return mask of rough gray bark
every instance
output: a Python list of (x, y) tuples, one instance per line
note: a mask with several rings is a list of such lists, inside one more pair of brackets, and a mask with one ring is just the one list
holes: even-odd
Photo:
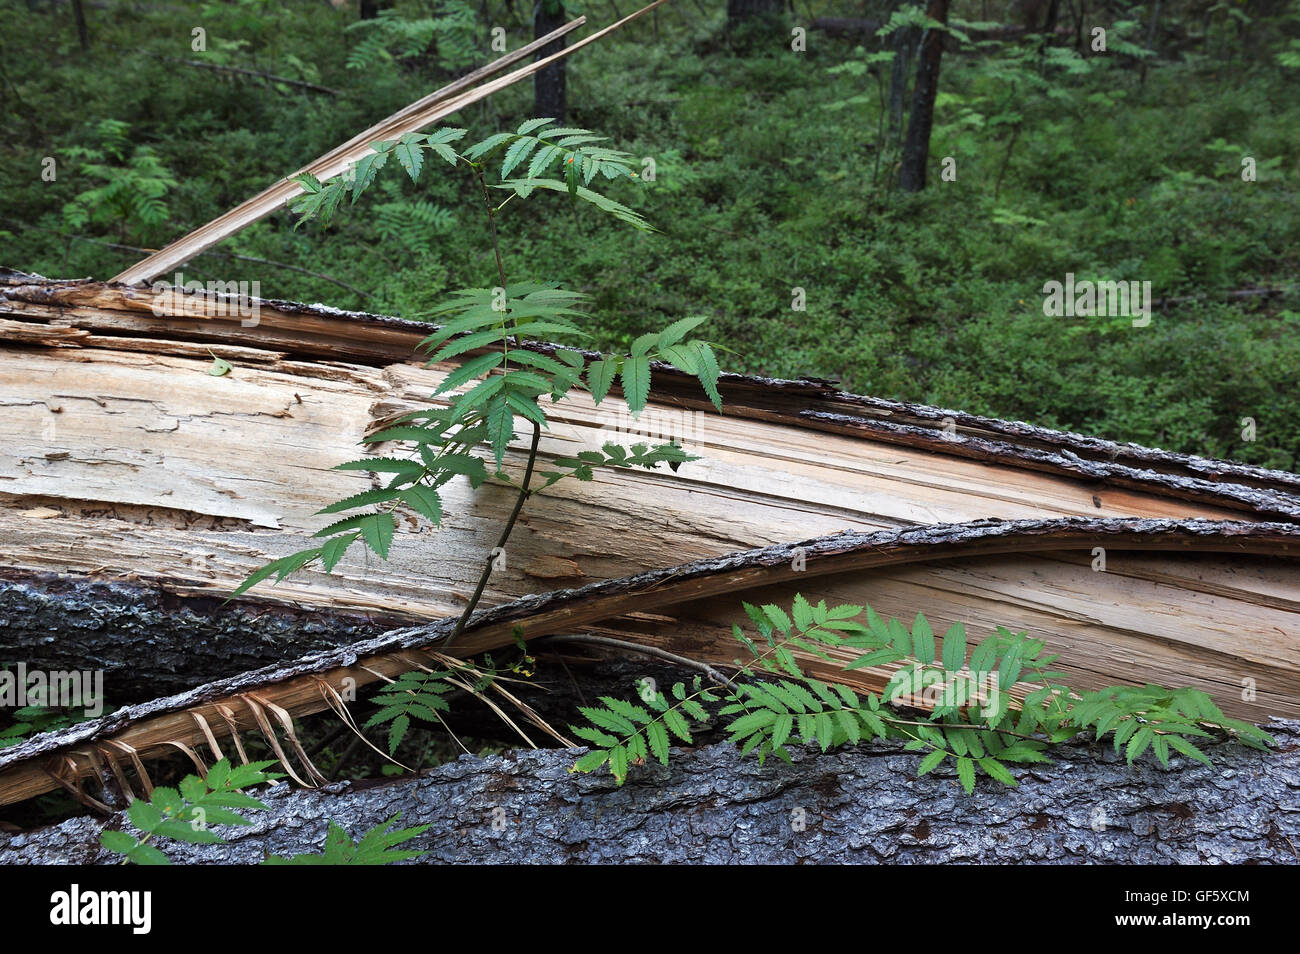
[(954, 418), (952, 430), (936, 430), (934, 426), (807, 409), (800, 417), (841, 433), (869, 433), (877, 439), (914, 447), (928, 447), (940, 452), (973, 459), (1015, 465), (1026, 469), (1058, 474), (1069, 474), (1097, 481), (1098, 490), (1107, 487), (1122, 487), (1149, 491), (1153, 486), (1172, 497), (1199, 502), (1213, 499), (1222, 505), (1259, 514), (1270, 519), (1300, 520), (1300, 494), (1242, 484), (1221, 483), (1205, 477), (1143, 469), (1111, 460), (1082, 457), (1064, 445), (1058, 450), (985, 437), (978, 434), (958, 432)]
[(54, 670), (102, 669), (111, 704), (148, 700), (180, 692), (209, 681), (374, 636), (411, 620), (315, 610), (308, 612), (281, 605), (236, 601), (227, 604), (215, 597), (179, 597), (155, 585), (100, 581), (41, 574), (0, 577), (0, 664), (24, 661), (30, 669)]
[[(320, 851), (330, 818), (355, 836), (401, 811), (400, 826), (431, 825), (408, 845), (427, 852), (417, 863), (950, 863), (954, 862), (1163, 864), (1216, 863), (1295, 863), (1300, 842), (1300, 723), (1279, 721), (1267, 726), (1282, 746), (1270, 755), (1229, 744), (1210, 746), (1213, 769), (1175, 757), (1172, 772), (1142, 762), (1130, 770), (1108, 745), (1073, 745), (1056, 751), (1057, 763), (1016, 771), (1021, 785), (1009, 789), (982, 777), (973, 797), (966, 797), (947, 768), (916, 778), (917, 756), (882, 742), (828, 754), (796, 748), (792, 766), (774, 760), (763, 766), (724, 744), (673, 753), (669, 766), (636, 767), (621, 789), (606, 775), (570, 775), (574, 751), (545, 750), (485, 758), (466, 757), (418, 777), (380, 784), (341, 783), (316, 791), (290, 791), (286, 785), (265, 798), (272, 810), (252, 813), (249, 828), (219, 829), (229, 843), (210, 847), (166, 842), (161, 846), (178, 863), (256, 864), (266, 856)], [(100, 831), (126, 825), (121, 813), (104, 821), (82, 817), (30, 833), (0, 834), (0, 864), (82, 864), (114, 861), (97, 843)]]

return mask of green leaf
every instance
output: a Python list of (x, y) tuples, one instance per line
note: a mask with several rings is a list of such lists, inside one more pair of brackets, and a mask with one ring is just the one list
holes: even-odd
[(1014, 776), (996, 759), (986, 757), (978, 760), (979, 766), (992, 778), (1007, 785), (1015, 787), (1018, 783)]
[(141, 831), (147, 833), (154, 831), (163, 820), (163, 816), (159, 810), (151, 804), (140, 799), (133, 800), (127, 810), (128, 815), (132, 823)]
[(360, 195), (374, 180), (378, 172), (385, 164), (388, 157), (387, 153), (372, 153), (364, 156), (353, 164), (354, 174), (350, 186), (352, 194), (352, 204), (356, 202)]
[(975, 770), (973, 761), (969, 758), (962, 757), (957, 759), (957, 771), (960, 783), (968, 795), (973, 793), (975, 785)]
[(950, 672), (958, 671), (966, 664), (967, 640), (964, 626), (958, 621), (947, 632), (943, 638), (942, 652), (944, 668)]
[(631, 414), (636, 418), (646, 405), (650, 388), (650, 364), (647, 356), (625, 358), (621, 372), (621, 379), (624, 396)]
[(572, 768), (572, 771), (588, 773), (596, 770), (603, 766), (609, 759), (609, 750), (595, 750), (585, 755), (578, 760)]
[(628, 752), (626, 748), (621, 746), (615, 746), (609, 752), (610, 772), (621, 786), (626, 779), (628, 764)]
[(395, 527), (394, 519), (390, 513), (368, 515), (357, 524), (365, 543), (382, 559), (387, 559)]
[(718, 383), (720, 376), (720, 370), (712, 348), (706, 342), (695, 342), (698, 361), (698, 368), (697, 375), (706, 394), (717, 410), (722, 411), (722, 402), (718, 387)]
[(129, 860), (138, 865), (170, 865), (170, 861), (162, 851), (152, 844), (139, 844), (126, 855)]
[(625, 718), (606, 709), (593, 707), (579, 707), (579, 711), (594, 725), (604, 730), (616, 733), (622, 738), (632, 734), (636, 731), (635, 725)]
[(164, 820), (155, 830), (155, 834), (181, 841), (199, 844), (210, 844), (221, 843), (223, 839), (204, 827), (196, 827), (189, 822), (173, 818)]
[(555, 122), (555, 118), (535, 118), (526, 121), (519, 126), (516, 132), (520, 136), (525, 136), (534, 132), (544, 126)]
[(506, 179), (512, 170), (525, 160), (540, 143), (537, 138), (525, 137), (517, 140), (510, 146), (505, 155), (500, 175), (500, 179)]
[(466, 149), (464, 156), (471, 161), (476, 161), (490, 153), (504, 143), (516, 137), (510, 133), (497, 133)]
[(490, 371), (499, 365), (504, 359), (504, 354), (500, 352), (492, 352), (471, 358), (448, 375), (434, 392), (434, 396), (453, 390), (466, 382)]
[(1131, 739), (1126, 748), (1126, 760), (1131, 764), (1147, 748), (1154, 736), (1154, 730), (1149, 726), (1143, 726)]
[(922, 760), (918, 769), (918, 777), (927, 774), (935, 768), (947, 757), (947, 753), (942, 750), (935, 750), (931, 752)]
[(975, 673), (984, 673), (991, 672), (996, 661), (997, 645), (998, 638), (995, 632), (979, 643), (971, 655), (970, 662), (970, 670)]
[(920, 662), (927, 664), (932, 663), (935, 659), (935, 644), (931, 627), (925, 617), (918, 612), (913, 625), (911, 634), (912, 638), (913, 653)]
[(592, 744), (602, 747), (608, 747), (620, 743), (618, 738), (596, 728), (588, 726), (570, 726), (571, 732), (576, 736)]
[(410, 725), (410, 719), (408, 715), (403, 714), (394, 719), (390, 726), (388, 738), (389, 755), (394, 754), (408, 730)]
[(417, 181), (423, 162), (423, 151), (416, 143), (417, 134), (409, 133), (402, 137), (402, 141), (394, 148), (393, 153), (397, 160), (409, 175), (413, 182)]
[(383, 488), (375, 488), (352, 496), (336, 502), (318, 511), (318, 514), (325, 515), (385, 502), (395, 499), (403, 492), (399, 490)]
[(592, 362), (587, 369), (587, 381), (595, 403), (599, 404), (607, 394), (613, 382), (617, 369), (617, 361), (613, 359), (605, 359)]
[(407, 459), (391, 458), (367, 458), (336, 465), (333, 469), (342, 471), (355, 470), (367, 471), (374, 473), (392, 473), (417, 478), (424, 474), (425, 468), (419, 462)]
[(804, 596), (800, 593), (795, 595), (792, 605), (792, 611), (796, 625), (805, 632), (813, 628), (814, 624), (812, 607)]
[(668, 764), (669, 742), (667, 730), (661, 722), (657, 721), (649, 724), (646, 728), (646, 734), (650, 748), (655, 757), (664, 765)]
[(510, 442), (514, 436), (514, 416), (511, 408), (505, 397), (499, 396), (489, 403), (486, 413), (488, 429), (494, 456), (499, 470), (502, 465), (504, 456)]
[(693, 744), (693, 740), (686, 721), (676, 709), (671, 709), (663, 714), (663, 721), (672, 734), (688, 745)]
[(213, 365), (209, 368), (208, 375), (218, 377), (227, 375), (232, 372), (233, 368), (231, 364), (223, 359), (213, 356)]
[(1213, 763), (1207, 755), (1195, 745), (1178, 735), (1172, 733), (1165, 736), (1168, 745), (1177, 751), (1206, 765), (1212, 767)]
[(121, 854), (127, 854), (137, 846), (138, 842), (135, 837), (125, 832), (110, 830), (106, 830), (100, 833), (100, 843), (109, 850)]
[(788, 633), (792, 631), (793, 625), (789, 617), (782, 608), (774, 604), (764, 604), (761, 608), (763, 612), (777, 630), (783, 633)]
[(417, 485), (403, 490), (401, 495), (403, 502), (436, 525), (440, 525), (442, 512), (441, 507), (441, 499), (438, 493), (431, 488), (421, 485)]
[(686, 334), (708, 320), (708, 316), (691, 316), (675, 321), (658, 333), (656, 347), (661, 351), (682, 341)]

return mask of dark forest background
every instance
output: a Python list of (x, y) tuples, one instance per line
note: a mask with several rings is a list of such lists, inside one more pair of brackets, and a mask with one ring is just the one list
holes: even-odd
[[(727, 370), (834, 378), (852, 390), (1294, 470), (1300, 465), (1300, 186), (1300, 1), (930, 0), (925, 10), (900, 2), (675, 0), (568, 60), (563, 90), (523, 82), (448, 120), (479, 138), (536, 114), (535, 94), (620, 147), (653, 162), (654, 179), (617, 194), (662, 230), (644, 235), (562, 202), (529, 204), (505, 220), (504, 242), (514, 267), (592, 294), (597, 344), (613, 349), (686, 313), (712, 316), (703, 331), (727, 349)], [(53, 277), (106, 277), (216, 216), (398, 108), (492, 58), (495, 27), (513, 50), (546, 26), (582, 12), (598, 27), (634, 10), (631, 1), (475, 0), (154, 2), (5, 0), (0, 55), (0, 264)], [(184, 267), (186, 279), (260, 282), (262, 295), (417, 317), (453, 288), (492, 283), (493, 262), (465, 177), (426, 173), (418, 183), (388, 174), (324, 230), (279, 212)], [(1123, 318), (1050, 318), (1043, 314), (1043, 283), (1078, 278), (1150, 281), (1158, 306), (1147, 328)], [(915, 157), (921, 81), (937, 38), (942, 44), (928, 148)], [(41, 177), (46, 158), (55, 159), (55, 181)], [(807, 309), (791, 308), (799, 287)]]

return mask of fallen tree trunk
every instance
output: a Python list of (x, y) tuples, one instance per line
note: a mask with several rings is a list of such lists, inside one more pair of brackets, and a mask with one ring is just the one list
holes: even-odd
[[(477, 613), (452, 651), (461, 657), (514, 644), (517, 632), (527, 639), (612, 626), (635, 642), (661, 646), (703, 662), (726, 663), (737, 654), (730, 627), (745, 623), (740, 600), (787, 602), (794, 590), (835, 600), (873, 603), (890, 616), (896, 604), (879, 599), (893, 577), (902, 585), (890, 598), (912, 607), (920, 590), (931, 603), (948, 587), (952, 602), (926, 614), (943, 628), (956, 621), (1032, 631), (1062, 653), (1057, 665), (1079, 690), (1130, 681), (1199, 686), (1217, 697), (1227, 713), (1248, 719), (1296, 715), (1300, 657), (1291, 637), (1300, 611), (1293, 557), (1300, 534), (1296, 524), (1072, 519), (1010, 523), (988, 521), (870, 534), (847, 533), (791, 545), (767, 547), (584, 587), (535, 595)], [(342, 706), (340, 695), (425, 665), (442, 666), (437, 654), (456, 622), (449, 618), (217, 681), (38, 737), (0, 752), (0, 806), (91, 776), (100, 760), (158, 758), (181, 746), (210, 746), (213, 759), (222, 757), (216, 738), (247, 731), (271, 733), (264, 710), (288, 719)], [(883, 689), (897, 664), (841, 670), (856, 654), (834, 650), (831, 661), (805, 658), (809, 673), (870, 691)], [(1098, 572), (1070, 557), (1070, 550), (1098, 546), (1119, 555), (1131, 549), (1141, 555), (1130, 574)], [(1178, 565), (1199, 558), (1198, 552), (1233, 554), (1227, 564)], [(1040, 595), (1063, 599), (1057, 617), (1044, 615)], [(1018, 594), (1027, 587), (1020, 620), (1002, 591)], [(1196, 586), (1181, 593), (1171, 582), (1196, 578)], [(987, 596), (972, 602), (966, 587), (975, 585)], [(1024, 693), (1023, 683), (1009, 688), (1013, 698)]]
[[(383, 783), (339, 783), (316, 791), (293, 791), (281, 784), (263, 797), (271, 810), (248, 813), (252, 826), (220, 829), (226, 845), (161, 844), (173, 861), (191, 864), (254, 864), (269, 856), (320, 852), (331, 818), (355, 837), (401, 812), (400, 827), (431, 826), (404, 846), (426, 852), (418, 863), (962, 863), (1244, 864), (1297, 862), (1300, 829), (1293, 793), (1300, 788), (1300, 722), (1275, 722), (1267, 727), (1282, 745), (1270, 755), (1229, 744), (1210, 746), (1213, 768), (1175, 757), (1172, 772), (1141, 763), (1131, 769), (1105, 745), (1070, 745), (1055, 751), (1056, 764), (1015, 771), (1021, 785), (1007, 789), (984, 778), (969, 798), (945, 767), (917, 779), (917, 756), (881, 742), (826, 754), (795, 747), (792, 766), (773, 759), (763, 766), (724, 744), (673, 753), (668, 766), (635, 767), (621, 789), (608, 777), (569, 774), (575, 751), (547, 750), (459, 760), (416, 777)], [(99, 844), (100, 831), (128, 827), (120, 813), (104, 821), (83, 817), (30, 833), (0, 835), (0, 864), (83, 864), (116, 862)]]

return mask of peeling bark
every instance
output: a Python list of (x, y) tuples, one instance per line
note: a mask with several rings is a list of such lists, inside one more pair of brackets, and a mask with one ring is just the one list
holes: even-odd
[[(1021, 784), (1011, 789), (981, 778), (973, 797), (963, 795), (949, 766), (917, 779), (917, 757), (888, 742), (828, 753), (795, 748), (793, 766), (774, 760), (762, 766), (726, 744), (672, 753), (668, 766), (635, 767), (621, 789), (606, 775), (571, 775), (574, 751), (517, 752), (483, 759), (468, 756), (423, 775), (385, 783), (339, 783), (318, 791), (293, 791), (283, 784), (264, 797), (271, 811), (249, 813), (251, 827), (218, 829), (229, 842), (211, 847), (167, 842), (162, 847), (176, 863), (253, 864), (268, 856), (319, 852), (331, 818), (355, 836), (401, 812), (400, 826), (432, 826), (406, 846), (427, 853), (414, 863), (1020, 863), (1187, 864), (1296, 863), (1300, 832), (1295, 793), (1300, 787), (1300, 722), (1275, 722), (1267, 727), (1282, 745), (1269, 755), (1230, 744), (1210, 746), (1213, 769), (1175, 756), (1171, 772), (1143, 762), (1131, 769), (1108, 746), (1077, 744), (1055, 749), (1056, 764), (1014, 770)], [(39, 831), (0, 835), (0, 864), (95, 864), (115, 861), (97, 842), (101, 830), (127, 827), (121, 813), (105, 821), (79, 817)]]

